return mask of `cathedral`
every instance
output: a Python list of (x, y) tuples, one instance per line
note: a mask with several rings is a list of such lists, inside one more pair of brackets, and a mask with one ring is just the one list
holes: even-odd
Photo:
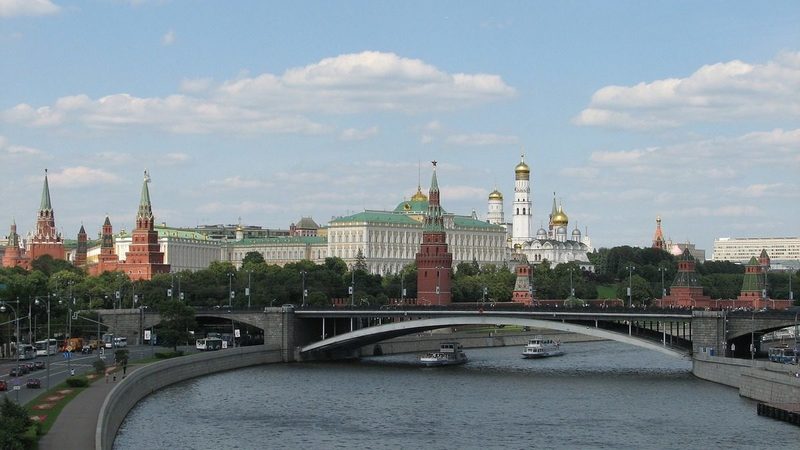
[(532, 231), (533, 215), (533, 202), (531, 196), (530, 168), (522, 156), (515, 168), (515, 179), (512, 223), (504, 223), (503, 195), (496, 189), (489, 194), (488, 205), (487, 222), (506, 227), (509, 236), (508, 244), (511, 249), (526, 256), (529, 262), (534, 265), (546, 260), (553, 265), (575, 261), (585, 270), (594, 270), (586, 254), (592, 250), (590, 237), (581, 233), (577, 226), (568, 234), (569, 219), (562, 206), (556, 203), (555, 194), (548, 222), (548, 228), (541, 227), (534, 235)]

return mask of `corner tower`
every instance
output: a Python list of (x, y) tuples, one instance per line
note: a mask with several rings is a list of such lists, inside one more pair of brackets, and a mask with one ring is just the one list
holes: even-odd
[(532, 210), (533, 208), (530, 196), (530, 168), (524, 161), (524, 154), (522, 154), (520, 163), (515, 168), (515, 187), (513, 209), (512, 234), (512, 245), (519, 244), (523, 244), (531, 239)]
[(150, 280), (154, 274), (170, 273), (170, 264), (164, 264), (164, 254), (160, 249), (158, 234), (154, 229), (154, 217), (152, 211), (148, 186), (150, 178), (145, 169), (139, 207), (136, 220), (136, 227), (132, 233), (132, 241), (124, 263), (119, 264), (119, 270), (125, 272), (131, 280)]
[(436, 161), (432, 161), (433, 171), (429, 196), (428, 210), (425, 219), (420, 250), (416, 255), (416, 263), (418, 272), (417, 289), (418, 293), (417, 300), (419, 304), (440, 305), (446, 305), (452, 302), (451, 294), (452, 254), (448, 251), (440, 201), (440, 195), (436, 173)]

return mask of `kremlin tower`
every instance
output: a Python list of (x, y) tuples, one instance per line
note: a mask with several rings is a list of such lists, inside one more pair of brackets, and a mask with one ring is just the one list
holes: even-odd
[(657, 226), (654, 236), (652, 244), (652, 248), (662, 249), (660, 250), (668, 251), (665, 239), (664, 238), (661, 226), (661, 217), (657, 216), (656, 220)]
[(24, 250), (20, 247), (19, 236), (17, 233), (16, 225), (15, 221), (12, 220), (6, 248), (2, 260), (2, 267), (21, 267), (27, 270), (30, 270), (30, 259), (25, 257)]
[(440, 305), (446, 305), (451, 303), (451, 280), (453, 255), (448, 250), (440, 200), (440, 195), (436, 173), (436, 161), (432, 161), (433, 171), (429, 195), (428, 209), (425, 219), (420, 250), (416, 255), (416, 263), (418, 272), (417, 287), (417, 300), (419, 304)]
[(65, 252), (61, 235), (56, 230), (54, 218), (54, 211), (52, 210), (47, 174), (47, 170), (45, 170), (45, 176), (39, 211), (37, 219), (36, 231), (29, 241), (26, 256), (32, 261), (44, 255), (48, 255), (55, 259), (59, 259), (63, 260), (65, 257)]
[[(164, 264), (164, 254), (160, 249), (160, 245), (158, 241), (158, 234), (154, 229), (154, 218), (150, 201), (148, 186), (150, 178), (145, 169), (140, 201), (136, 222), (136, 226), (132, 233), (132, 241), (126, 256), (126, 260), (118, 265), (118, 270), (123, 271), (132, 281), (141, 280), (150, 280), (156, 274), (170, 272), (170, 264)], [(102, 243), (106, 244), (105, 235)], [(110, 222), (107, 223), (110, 229)]]
[(85, 229), (82, 224), (77, 237), (77, 246), (73, 263), (77, 267), (82, 267), (86, 265), (87, 261), (88, 246), (87, 235)]
[(97, 264), (90, 266), (89, 271), (91, 275), (99, 275), (107, 271), (115, 271), (120, 270), (119, 265), (118, 255), (115, 254), (112, 225), (108, 216), (106, 216), (102, 229), (101, 238), (101, 246)]
[(699, 277), (696, 272), (695, 259), (691, 254), (688, 249), (685, 249), (682, 254), (678, 262), (678, 271), (670, 289), (670, 295), (663, 297), (661, 306), (673, 306), (690, 308), (697, 307), (705, 307), (710, 304), (711, 298), (703, 294), (703, 288), (699, 281)]

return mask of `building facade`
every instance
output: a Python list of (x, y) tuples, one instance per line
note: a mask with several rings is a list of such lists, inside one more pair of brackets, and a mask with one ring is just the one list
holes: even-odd
[(749, 238), (726, 238), (715, 239), (712, 260), (717, 261), (728, 261), (746, 264), (753, 255), (758, 255), (763, 249), (770, 255), (773, 269), (790, 268), (797, 269), (800, 265), (800, 237)]

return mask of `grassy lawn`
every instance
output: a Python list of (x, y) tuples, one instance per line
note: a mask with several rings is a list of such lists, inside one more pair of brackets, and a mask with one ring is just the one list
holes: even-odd
[(598, 299), (613, 299), (617, 298), (617, 285), (597, 285)]

